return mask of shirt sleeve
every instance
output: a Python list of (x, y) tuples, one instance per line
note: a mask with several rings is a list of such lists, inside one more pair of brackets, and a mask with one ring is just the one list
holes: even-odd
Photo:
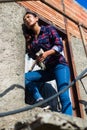
[(50, 27), (50, 37), (51, 39), (50, 40), (52, 45), (52, 49), (53, 49), (57, 52), (59, 53), (63, 51), (63, 45), (62, 40), (61, 40), (57, 31), (54, 27)]

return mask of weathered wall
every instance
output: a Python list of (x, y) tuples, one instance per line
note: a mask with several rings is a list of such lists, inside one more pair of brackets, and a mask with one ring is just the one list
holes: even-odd
[[(71, 44), (73, 52), (74, 62), (76, 67), (77, 77), (80, 73), (81, 75), (81, 72), (87, 68), (87, 58), (85, 54), (84, 48), (82, 42), (82, 40), (73, 36), (71, 36)], [(80, 90), (80, 94), (81, 98), (80, 96), (81, 99), (78, 100), (81, 100), (82, 100), (86, 102), (87, 100), (87, 76), (82, 79), (83, 85), (82, 85), (80, 81), (78, 81), (79, 85), (78, 87), (80, 87), (78, 89)], [(83, 103), (82, 107), (83, 105), (84, 118), (87, 119), (87, 113), (85, 111), (85, 106)], [(85, 88), (85, 89), (84, 91), (83, 84)], [(79, 102), (81, 101), (77, 101)]]
[(19, 107), (23, 106), (24, 102), (24, 74), (24, 63), (25, 45), (25, 41), (22, 30), (23, 16), (25, 9), (20, 7), (18, 4), (14, 3), (0, 3), (0, 112), (5, 111), (12, 110)]
[[(16, 129), (17, 124), (21, 124), (22, 125), (18, 125), (23, 127), (23, 124), (28, 122), (32, 129), (35, 130), (48, 130), (50, 127), (50, 130), (86, 130), (87, 128), (87, 120), (84, 120), (80, 118), (78, 118), (67, 116), (66, 115), (55, 112), (51, 112), (50, 110), (44, 110), (40, 108), (37, 108), (30, 110), (26, 112), (21, 113), (23, 114), (18, 114), (10, 116), (5, 117), (0, 119), (0, 130), (22, 130), (20, 129)], [(25, 129), (21, 129), (24, 130), (31, 130), (27, 128)]]

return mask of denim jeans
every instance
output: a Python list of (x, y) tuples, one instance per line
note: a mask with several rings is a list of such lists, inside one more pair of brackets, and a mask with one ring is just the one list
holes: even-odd
[[(41, 95), (39, 92), (38, 87), (40, 82), (45, 82), (50, 81), (55, 79), (57, 84), (57, 88), (58, 92), (62, 90), (69, 85), (70, 78), (70, 74), (69, 67), (67, 65), (59, 64), (55, 66), (56, 67), (51, 68), (48, 70), (38, 70), (30, 72), (25, 73), (25, 86), (28, 87), (28, 90), (31, 95), (32, 93), (33, 98), (36, 100), (43, 97)], [(70, 115), (72, 115), (72, 107), (69, 95), (69, 90), (67, 90), (59, 96), (62, 108), (62, 113)]]

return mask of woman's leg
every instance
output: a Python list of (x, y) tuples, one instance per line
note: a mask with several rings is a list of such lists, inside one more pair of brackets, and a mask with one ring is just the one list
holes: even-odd
[(25, 85), (28, 89), (30, 95), (31, 93), (31, 95), (36, 101), (41, 98), (43, 98), (39, 92), (38, 87), (38, 85), (39, 87), (41, 82), (45, 82), (51, 80), (52, 77), (51, 74), (50, 75), (48, 71), (38, 70), (37, 71), (33, 71), (31, 72), (25, 73)]
[[(59, 64), (61, 65), (57, 65), (55, 69), (55, 74), (57, 85), (58, 91), (60, 91), (64, 89), (66, 87), (68, 86), (66, 85), (69, 85), (70, 78), (70, 74), (69, 67), (65, 65)], [(62, 113), (70, 115), (72, 115), (72, 107), (69, 95), (69, 90), (66, 90), (65, 92), (60, 95), (60, 99), (62, 107)]]

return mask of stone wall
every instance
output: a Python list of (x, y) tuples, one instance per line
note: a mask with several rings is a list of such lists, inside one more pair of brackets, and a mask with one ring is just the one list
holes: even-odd
[(0, 3), (0, 112), (5, 111), (12, 110), (19, 107), (23, 106), (24, 102), (24, 68), (25, 60), (24, 62), (25, 46), (25, 41), (22, 30), (23, 17), (25, 10), (25, 9), (20, 7), (17, 3), (13, 3), (14, 2), (10, 3)]
[[(74, 37), (76, 36), (71, 36), (71, 44), (73, 52), (74, 60), (76, 68), (77, 76), (80, 74), (81, 74), (81, 72), (87, 68), (87, 59), (83, 45), (82, 40), (78, 38)], [(83, 85), (82, 85), (80, 81), (78, 81), (79, 85), (80, 94), (81, 96), (81, 100), (83, 100), (87, 105), (87, 76), (82, 79)], [(87, 114), (85, 110), (86, 105), (83, 104), (84, 118), (87, 119)], [(84, 91), (83, 84), (85, 88), (85, 89)]]
[[(50, 110), (44, 110), (40, 108), (34, 108), (36, 109), (29, 110), (29, 111), (18, 114), (5, 117), (1, 118), (0, 121), (0, 130), (30, 130), (32, 129), (33, 130), (50, 130), (48, 129), (53, 130), (87, 130), (87, 120), (82, 120), (84, 119), (68, 116), (66, 116), (66, 115), (55, 112), (51, 112)], [(32, 128), (30, 129), (30, 126)], [(19, 129), (18, 128), (19, 126)]]

